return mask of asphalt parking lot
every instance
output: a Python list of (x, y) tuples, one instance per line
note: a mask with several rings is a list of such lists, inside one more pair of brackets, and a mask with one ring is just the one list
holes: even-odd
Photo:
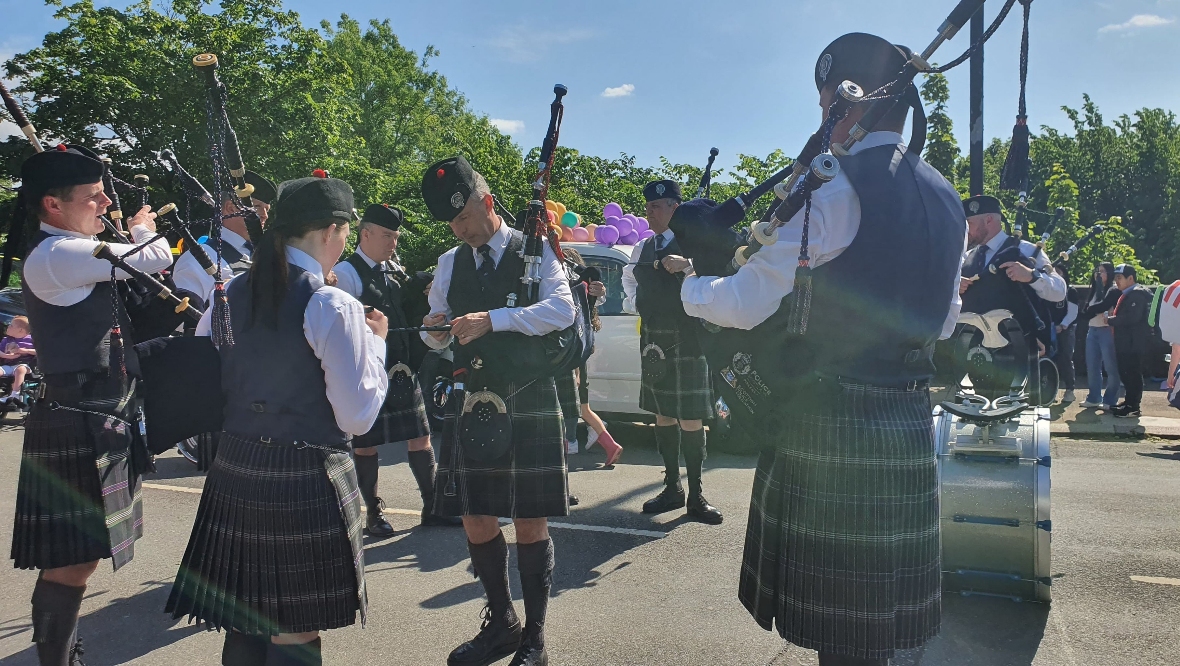
[[(714, 454), (706, 464), (706, 496), (727, 514), (724, 526), (712, 527), (685, 521), (678, 513), (653, 518), (640, 514), (641, 502), (659, 490), (660, 466), (645, 429), (632, 427), (616, 434), (627, 449), (621, 465), (602, 470), (600, 450), (571, 457), (571, 486), (582, 502), (553, 532), (558, 564), (547, 632), (554, 666), (701, 665), (814, 665), (815, 654), (791, 648), (753, 623), (735, 598), (754, 457)], [(1180, 665), (1177, 617), (1180, 604), (1180, 460), (1159, 441), (1096, 441), (1060, 438), (1053, 441), (1054, 603), (1050, 606), (999, 599), (946, 597), (943, 634), (920, 651), (900, 655), (895, 663), (931, 666)], [(398, 532), (392, 539), (367, 543), (366, 555), (370, 601), (369, 625), (325, 633), (324, 653), (327, 664), (444, 664), (446, 653), (477, 630), (483, 590), (470, 573), (462, 530), (415, 527), (420, 502), (401, 447), (385, 447), (380, 488)], [(145, 489), (146, 537), (137, 544), (135, 560), (116, 574), (103, 565), (88, 588), (80, 625), (89, 666), (113, 664), (219, 664), (221, 638), (186, 623), (172, 621), (161, 612), (198, 504), (202, 479), (186, 461), (171, 454), (163, 457)], [(0, 573), (0, 664), (36, 665), (30, 638), (28, 602), (35, 575), (5, 567)], [(21, 440), (19, 428), (0, 432), (0, 533), (10, 535)]]

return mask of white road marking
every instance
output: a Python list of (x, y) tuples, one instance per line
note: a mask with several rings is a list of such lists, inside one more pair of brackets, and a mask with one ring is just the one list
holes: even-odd
[(1176, 578), (1158, 577), (1134, 576), (1130, 576), (1132, 581), (1151, 584), (1162, 585), (1176, 586), (1180, 587), (1180, 579)]
[[(648, 530), (555, 522), (549, 521), (549, 527), (553, 528), (592, 532), (620, 534), (650, 538), (661, 539), (668, 535), (664, 532)], [(145, 482), (141, 484), (143, 488), (165, 490), (193, 494), (201, 494), (203, 489), (180, 486)], [(420, 516), (422, 511), (393, 508), (385, 508), (384, 513), (392, 515)], [(500, 523), (511, 524), (511, 519), (501, 518)]]

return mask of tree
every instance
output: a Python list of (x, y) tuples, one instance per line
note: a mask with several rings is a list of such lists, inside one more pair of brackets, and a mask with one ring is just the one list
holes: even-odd
[(928, 112), (928, 132), (926, 149), (924, 159), (944, 175), (953, 185), (956, 181), (956, 165), (960, 158), (960, 151), (953, 133), (953, 122), (947, 110), (949, 99), (949, 86), (945, 75), (938, 73), (927, 75), (920, 89), (922, 97), (927, 104), (932, 105)]

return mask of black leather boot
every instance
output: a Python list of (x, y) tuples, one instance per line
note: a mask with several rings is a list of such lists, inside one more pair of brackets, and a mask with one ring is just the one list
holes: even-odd
[(263, 666), (266, 662), (270, 642), (269, 637), (261, 636), (252, 636), (231, 631), (226, 633), (224, 642), (221, 662), (223, 666)]
[(81, 602), (86, 588), (68, 586), (52, 582), (39, 578), (35, 585), (32, 597), (32, 625), (33, 631), (32, 642), (36, 644), (38, 659), (41, 666), (71, 666), (75, 651), (76, 631)]
[(706, 457), (706, 436), (705, 429), (695, 431), (683, 431), (682, 436), (682, 447), (684, 455), (689, 488), (689, 493), (687, 501), (687, 512), (688, 516), (700, 522), (712, 525), (717, 525), (723, 523), (723, 514), (716, 508), (710, 505), (702, 495), (702, 483), (703, 463)]
[(433, 446), (421, 451), (408, 451), (407, 455), (409, 466), (416, 480), (424, 506), (421, 516), (421, 525), (426, 526), (462, 526), (462, 518), (450, 516), (438, 516), (433, 511), (435, 501), (437, 465)]
[(395, 531), (385, 518), (382, 512), (382, 501), (376, 494), (379, 470), (379, 457), (375, 455), (368, 456), (362, 455), (353, 455), (356, 470), (359, 489), (367, 511), (365, 533), (378, 538), (387, 538), (393, 535)]
[(550, 594), (554, 559), (553, 543), (551, 539), (530, 544), (518, 544), (518, 565), (526, 615), (526, 621), (523, 640), (509, 666), (547, 666), (547, 653), (545, 647), (544, 628)]
[(266, 666), (322, 666), (321, 638), (317, 638), (307, 643), (288, 645), (271, 644), (269, 648)]
[(473, 567), (487, 594), (488, 604), (482, 613), (483, 621), (479, 633), (471, 640), (464, 643), (451, 652), (447, 661), (448, 666), (487, 666), (515, 653), (520, 648), (522, 629), (511, 600), (508, 578), (508, 547), (501, 532), (492, 540), (483, 544), (468, 543)]
[(679, 461), (681, 432), (678, 425), (669, 426), (655, 426), (656, 445), (665, 463), (665, 488), (660, 494), (646, 502), (643, 506), (643, 513), (650, 514), (657, 514), (675, 510), (685, 506), (685, 494), (680, 482), (680, 472)]

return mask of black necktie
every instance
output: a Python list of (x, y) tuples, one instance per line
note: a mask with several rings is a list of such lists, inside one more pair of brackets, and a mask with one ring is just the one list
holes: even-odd
[(485, 244), (476, 249), (481, 258), (482, 262), (477, 270), (477, 275), (484, 286), (488, 285), (491, 277), (495, 270), (495, 263), (492, 257), (490, 246)]
[(981, 275), (986, 265), (986, 259), (988, 250), (987, 246), (980, 246), (974, 250), (969, 262), (964, 271), (964, 277), (973, 277)]
[(659, 234), (654, 237), (655, 241), (655, 251), (658, 252), (662, 251), (665, 243), (665, 237), (661, 234)]

